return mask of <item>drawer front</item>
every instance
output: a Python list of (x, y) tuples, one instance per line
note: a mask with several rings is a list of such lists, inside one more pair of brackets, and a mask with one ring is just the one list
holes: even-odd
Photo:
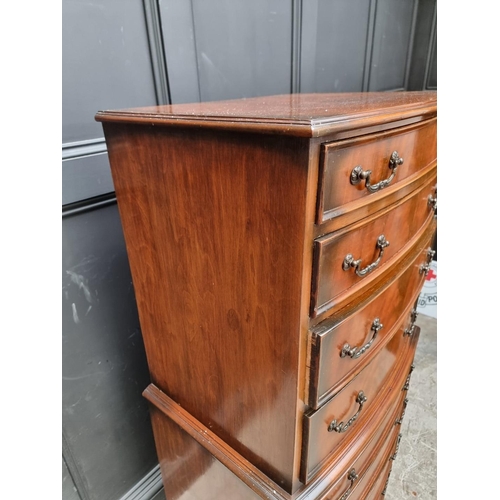
[(326, 500), (332, 500), (341, 498), (345, 495), (349, 495), (363, 479), (370, 466), (373, 462), (375, 458), (380, 452), (380, 448), (384, 448), (388, 440), (393, 433), (396, 423), (402, 412), (402, 399), (404, 395), (402, 394), (397, 401), (397, 406), (386, 412), (382, 423), (377, 426), (375, 434), (370, 438), (357, 458), (350, 462), (338, 479), (329, 489), (324, 498)]
[[(392, 425), (392, 429), (389, 436), (374, 460), (372, 460), (364, 474), (363, 479), (348, 498), (351, 500), (363, 500), (380, 498), (381, 492), (385, 492), (393, 462), (397, 457), (402, 436), (401, 431), (401, 425), (406, 409), (407, 401), (406, 396), (407, 384), (408, 378), (402, 388), (398, 408), (399, 415)], [(418, 337), (421, 330), (416, 326), (415, 335)], [(413, 365), (410, 366), (409, 373), (413, 370)]]
[(391, 259), (408, 245), (413, 238), (424, 230), (424, 226), (431, 220), (434, 212), (433, 202), (428, 201), (436, 195), (436, 177), (433, 176), (430, 181), (394, 206), (364, 221), (345, 229), (317, 239), (314, 243), (313, 275), (311, 297), (311, 317), (315, 317), (333, 307), (360, 288), (368, 284), (392, 263)]
[(316, 409), (335, 393), (351, 378), (362, 369), (388, 340), (394, 335), (395, 331), (404, 322), (403, 329), (411, 328), (408, 323), (412, 313), (413, 303), (417, 298), (426, 277), (421, 268), (428, 262), (430, 255), (430, 241), (427, 241), (423, 250), (405, 271), (389, 286), (364, 306), (345, 316), (337, 318), (333, 321), (327, 320), (317, 326), (311, 333), (311, 342), (309, 370), (309, 405)]
[[(390, 451), (385, 453), (381, 461), (376, 460), (367, 470), (364, 478), (363, 485), (352, 497), (349, 497), (350, 500), (373, 500), (382, 498), (385, 494), (388, 484), (393, 463), (397, 458), (399, 452), (399, 448), (402, 436), (401, 431), (401, 426), (406, 410), (406, 406), (409, 402), (406, 398), (406, 392), (408, 388), (409, 379), (413, 370), (413, 365), (412, 363), (408, 375), (402, 390), (402, 393), (405, 397), (400, 406), (400, 416), (396, 419), (390, 442)], [(415, 335), (418, 337), (420, 333), (420, 327), (415, 327)]]
[[(364, 423), (378, 418), (380, 422), (387, 411), (381, 412), (381, 403), (384, 393), (384, 387), (390, 387), (399, 394), (405, 382), (405, 378), (408, 373), (407, 365), (409, 365), (408, 355), (409, 349), (413, 360), (413, 351), (416, 344), (418, 335), (414, 337), (399, 335), (395, 335), (377, 355), (367, 367), (345, 387), (321, 408), (304, 416), (303, 451), (301, 479), (305, 484), (321, 469), (329, 457), (342, 445), (348, 446), (358, 439), (364, 428)], [(395, 376), (400, 376), (401, 380), (391, 383), (390, 379)], [(400, 374), (402, 362), (404, 372)]]
[[(348, 204), (370, 203), (373, 199), (382, 197), (392, 191), (399, 189), (403, 181), (436, 162), (437, 150), (436, 119), (418, 125), (383, 133), (365, 136), (354, 140), (341, 141), (323, 145), (322, 149), (320, 170), (317, 223), (322, 223), (344, 213)], [(401, 165), (395, 154), (392, 158), (394, 152), (404, 161)]]
[(370, 483), (369, 487), (361, 489), (355, 495), (348, 497), (351, 500), (383, 500), (386, 488), (392, 468), (392, 460), (386, 460), (379, 469), (377, 476)]
[(368, 491), (372, 492), (379, 491), (383, 483), (385, 484), (394, 454), (401, 435), (396, 427), (391, 432), (377, 454), (373, 459), (358, 485), (353, 488), (353, 492), (347, 498), (350, 500), (359, 500), (366, 497)]

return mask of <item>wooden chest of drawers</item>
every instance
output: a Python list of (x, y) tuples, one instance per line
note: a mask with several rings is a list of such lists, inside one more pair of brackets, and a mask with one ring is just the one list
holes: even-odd
[(379, 499), (395, 458), (418, 335), (414, 309), (431, 258), (430, 245), (435, 230), (436, 182), (436, 94), (432, 92), (288, 95), (230, 101), (99, 112), (95, 118), (103, 123), (131, 269), (152, 383), (143, 393), (148, 400), (167, 499)]

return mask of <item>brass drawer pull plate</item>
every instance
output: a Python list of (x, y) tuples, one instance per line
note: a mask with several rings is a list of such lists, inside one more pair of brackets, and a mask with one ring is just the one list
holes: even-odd
[(413, 364), (410, 366), (410, 370), (404, 385), (402, 389), (404, 391), (408, 391), (411, 377), (411, 375), (415, 367)]
[(431, 249), (430, 248), (427, 252), (427, 261), (426, 263), (421, 265), (419, 269), (420, 274), (424, 273), (426, 277), (430, 270), (430, 265), (435, 254), (435, 251)]
[(351, 267), (355, 269), (356, 274), (361, 277), (362, 277), (373, 271), (379, 264), (382, 258), (384, 253), (384, 249), (389, 246), (390, 243), (386, 239), (384, 235), (380, 235), (377, 240), (376, 248), (380, 251), (378, 258), (373, 262), (364, 268), (360, 269), (362, 259), (355, 260), (352, 254), (348, 254), (344, 259), (342, 266), (343, 270), (346, 271), (350, 269)]
[(340, 500), (346, 500), (353, 488), (355, 482), (358, 478), (358, 474), (356, 472), (354, 468), (352, 468), (349, 472), (347, 478), (350, 483), (351, 483), (348, 488), (339, 499)]
[(360, 165), (356, 166), (351, 172), (350, 179), (351, 184), (355, 185), (359, 184), (363, 180), (365, 180), (365, 188), (371, 193), (376, 192), (388, 186), (396, 175), (397, 167), (403, 164), (404, 160), (399, 155), (397, 151), (394, 151), (391, 155), (388, 167), (391, 171), (391, 175), (386, 179), (380, 181), (372, 186), (371, 181), (372, 170), (368, 170), (364, 171)]
[(412, 336), (414, 332), (416, 327), (415, 322), (418, 316), (418, 313), (416, 309), (413, 309), (411, 313), (411, 323), (409, 327), (410, 328), (405, 329), (403, 336)]
[(400, 417), (395, 421), (395, 425), (401, 425), (403, 421), (408, 403), (409, 402), (408, 398), (405, 398), (403, 404), (403, 410)]
[(398, 436), (398, 437), (394, 454), (390, 456), (390, 460), (394, 460), (393, 461), (397, 458), (398, 451), (399, 453), (399, 448), (402, 436), (401, 432)]
[(428, 197), (428, 206), (430, 206), (435, 212), (437, 209), (437, 197), (432, 197), (434, 196), (430, 195)]
[(345, 423), (341, 422), (337, 423), (337, 420), (335, 419), (329, 424), (328, 428), (328, 432), (334, 431), (338, 433), (342, 433), (346, 431), (352, 425), (359, 415), (362, 410), (363, 406), (367, 399), (363, 391), (359, 391), (356, 401), (359, 405), (358, 411)]
[(392, 468), (389, 472), (389, 473), (386, 480), (385, 486), (382, 492), (381, 493), (382, 496), (385, 496), (389, 482), (390, 477), (392, 470)]
[(340, 357), (343, 358), (347, 356), (351, 357), (352, 359), (356, 359), (360, 357), (366, 350), (368, 350), (374, 341), (379, 331), (383, 328), (383, 324), (381, 324), (379, 318), (375, 318), (372, 324), (370, 331), (374, 331), (372, 338), (365, 345), (360, 348), (356, 347), (351, 347), (347, 342), (343, 347), (340, 353)]

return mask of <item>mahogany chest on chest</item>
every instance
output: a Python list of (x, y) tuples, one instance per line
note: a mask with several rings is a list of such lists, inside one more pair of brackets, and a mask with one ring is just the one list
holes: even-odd
[(397, 451), (419, 333), (414, 306), (432, 259), (431, 242), (435, 230), (436, 186), (436, 92), (388, 93), (300, 94), (100, 112), (95, 116), (103, 125), (130, 264), (152, 384), (143, 391), (150, 404), (153, 429), (167, 499), (322, 499), (345, 500), (381, 498)]

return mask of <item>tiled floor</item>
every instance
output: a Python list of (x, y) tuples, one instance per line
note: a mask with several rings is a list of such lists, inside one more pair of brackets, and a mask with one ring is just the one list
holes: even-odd
[[(409, 401), (402, 426), (402, 437), (397, 458), (394, 463), (385, 498), (387, 500), (435, 500), (437, 496), (437, 458), (436, 454), (437, 440), (436, 430), (437, 394), (436, 376), (437, 362), (437, 320), (421, 313), (416, 322), (421, 328), (420, 338), (417, 347), (414, 364), (415, 368), (412, 374), (408, 397)], [(162, 490), (154, 500), (165, 500), (164, 494)]]

